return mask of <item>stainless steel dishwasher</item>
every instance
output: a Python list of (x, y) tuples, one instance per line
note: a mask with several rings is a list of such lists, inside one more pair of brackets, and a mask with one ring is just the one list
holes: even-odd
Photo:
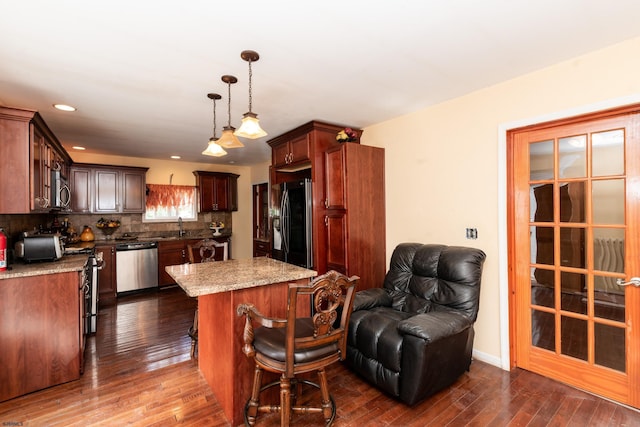
[(130, 242), (124, 243), (116, 244), (116, 269), (117, 293), (132, 291), (149, 288), (158, 287), (158, 261), (157, 242)]

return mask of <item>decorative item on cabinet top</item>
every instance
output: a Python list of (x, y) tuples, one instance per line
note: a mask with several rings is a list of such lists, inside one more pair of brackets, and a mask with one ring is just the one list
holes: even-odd
[(357, 141), (358, 137), (358, 135), (352, 128), (348, 127), (347, 127), (342, 130), (339, 131), (336, 136), (336, 140), (341, 143), (346, 142), (352, 142)]

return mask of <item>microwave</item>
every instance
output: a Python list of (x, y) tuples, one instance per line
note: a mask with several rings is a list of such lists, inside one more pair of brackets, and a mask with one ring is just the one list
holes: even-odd
[(52, 170), (51, 175), (51, 192), (50, 205), (52, 209), (59, 209), (68, 210), (71, 200), (71, 194), (67, 178), (62, 175), (60, 170)]

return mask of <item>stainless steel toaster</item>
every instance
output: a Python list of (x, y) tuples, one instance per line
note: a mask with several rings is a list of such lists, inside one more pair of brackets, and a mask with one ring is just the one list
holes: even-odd
[(25, 236), (22, 240), (17, 242), (15, 246), (15, 257), (22, 258), (25, 262), (44, 261), (53, 261), (61, 258), (64, 252), (64, 247), (59, 235), (41, 235)]

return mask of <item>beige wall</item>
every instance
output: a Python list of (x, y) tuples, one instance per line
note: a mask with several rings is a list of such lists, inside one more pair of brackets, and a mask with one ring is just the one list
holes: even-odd
[(262, 178), (262, 169), (266, 168), (266, 174), (268, 178), (268, 165), (245, 167), (226, 165), (215, 165), (207, 163), (194, 163), (171, 160), (162, 160), (100, 155), (92, 155), (80, 152), (71, 152), (70, 154), (75, 162), (119, 165), (120, 166), (137, 166), (149, 168), (146, 177), (148, 183), (156, 184), (195, 185), (195, 177), (192, 172), (198, 170), (236, 173), (241, 176), (238, 179), (238, 211), (232, 213), (233, 230), (232, 241), (234, 258), (248, 258), (252, 256), (252, 208), (251, 187), (254, 182), (253, 173), (257, 174), (258, 178)]
[[(388, 259), (397, 243), (408, 241), (474, 246), (483, 249), (487, 254), (482, 286), (480, 314), (476, 325), (475, 356), (497, 365), (503, 365), (508, 356), (505, 306), (500, 304), (500, 297), (504, 300), (506, 285), (504, 255), (506, 248), (500, 236), (506, 232), (504, 207), (500, 197), (505, 197), (504, 182), (504, 131), (515, 123), (522, 125), (593, 110), (602, 105), (621, 105), (635, 98), (640, 99), (640, 38), (594, 52), (423, 110), (366, 128), (361, 143), (385, 148), (386, 158), (385, 174), (386, 178), (387, 234), (386, 248)], [(479, 236), (477, 240), (465, 240), (465, 227), (477, 227)]]

